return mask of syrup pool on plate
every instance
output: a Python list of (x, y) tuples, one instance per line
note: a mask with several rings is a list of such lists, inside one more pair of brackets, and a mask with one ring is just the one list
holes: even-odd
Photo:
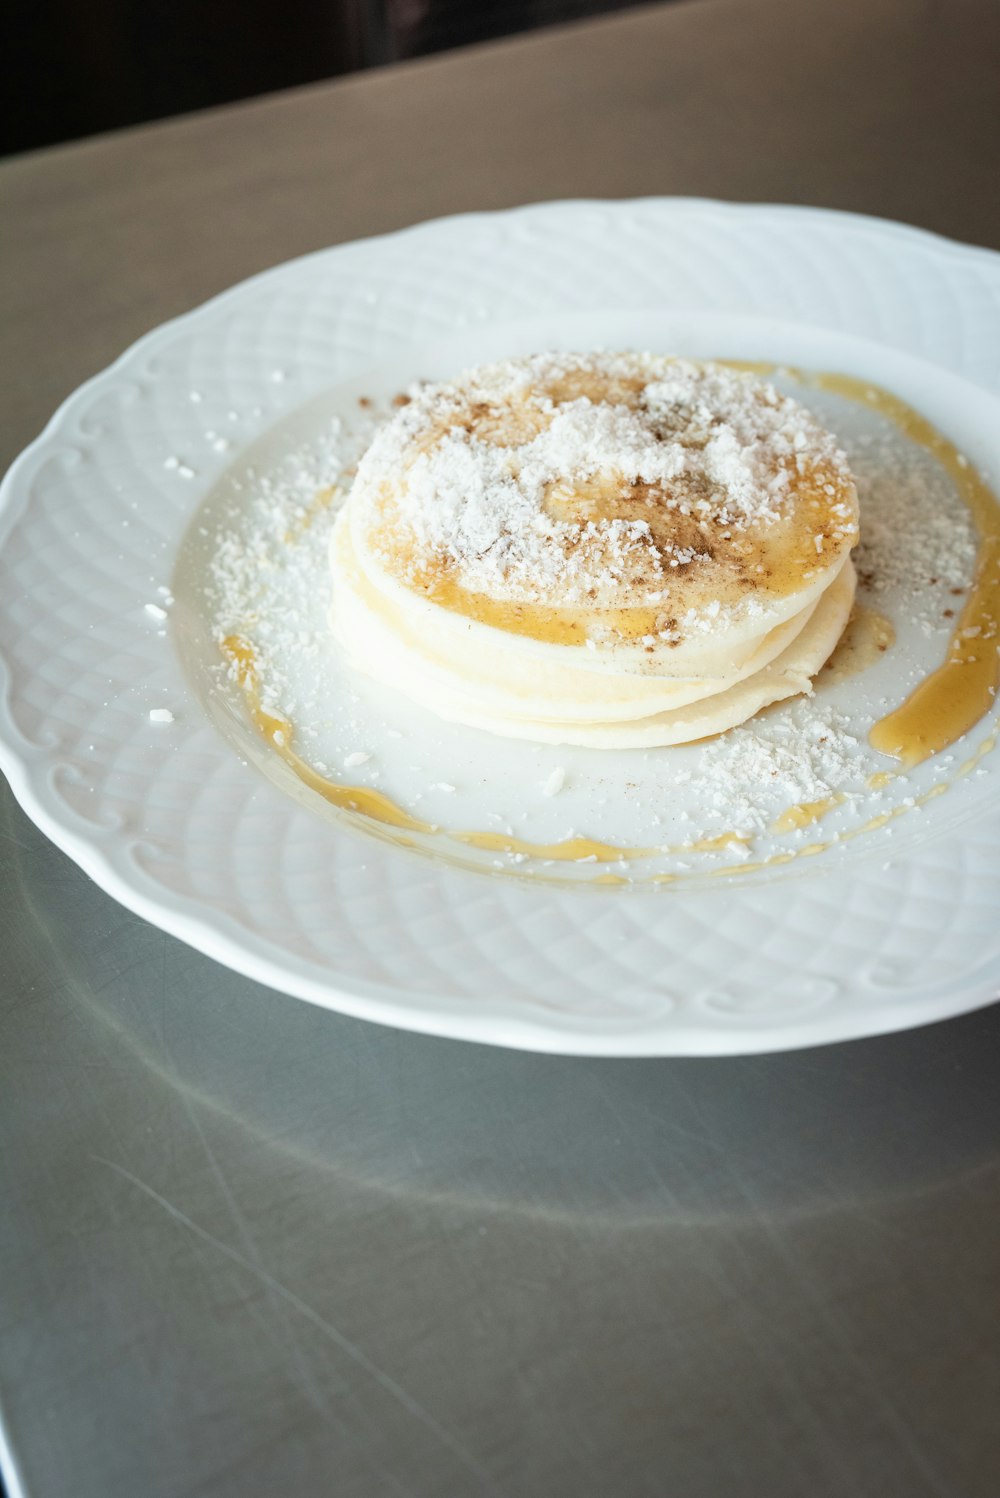
[(918, 835), (927, 806), (981, 766), (994, 741), (986, 723), (997, 685), (1000, 512), (989, 487), (945, 436), (893, 394), (842, 375), (776, 372), (774, 377), (832, 429), (846, 450), (862, 499), (857, 613), (811, 698), (777, 705), (713, 740), (653, 751), (606, 751), (514, 742), (450, 725), (345, 667), (331, 643), (326, 620), (328, 535), (353, 467), (371, 437), (372, 417), (356, 400), (320, 402), (262, 454), (250, 453), (205, 503), (179, 565), (175, 591), (198, 598), (202, 644), (199, 684), (209, 710), (247, 758), (322, 815), (342, 816), (438, 859), (520, 877), (675, 884), (785, 868), (796, 860), (847, 856), (875, 833), (901, 847), (905, 823)]

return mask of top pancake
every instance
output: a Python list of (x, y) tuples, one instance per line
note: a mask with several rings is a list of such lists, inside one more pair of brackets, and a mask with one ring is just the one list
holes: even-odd
[(388, 593), (529, 642), (553, 646), (587, 647), (588, 668), (725, 676), (765, 633), (809, 606), (835, 578), (858, 536), (857, 494), (842, 452), (809, 412), (768, 383), (723, 366), (628, 353), (609, 355), (544, 354), (480, 368), (453, 382), (419, 388), (377, 436), (358, 468), (348, 507), (354, 551), (370, 582)]

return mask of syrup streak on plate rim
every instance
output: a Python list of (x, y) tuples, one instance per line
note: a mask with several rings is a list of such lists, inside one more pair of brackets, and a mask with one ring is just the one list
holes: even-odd
[[(787, 1048), (906, 1027), (990, 1002), (1000, 985), (998, 772), (989, 754), (922, 811), (784, 871), (647, 891), (538, 887), (421, 858), (303, 803), (301, 787), (275, 785), (237, 705), (207, 690), (209, 626), (192, 570), (175, 569), (185, 533), (197, 559), (201, 504), (217, 499), (255, 441), (258, 465), (317, 431), (317, 416), (361, 395), (388, 395), (414, 375), (449, 376), (462, 366), (538, 347), (628, 346), (844, 371), (892, 390), (942, 428), (995, 483), (1000, 470), (998, 401), (956, 375), (1000, 387), (1000, 258), (877, 221), (804, 210), (653, 200), (631, 204), (556, 204), (445, 221), (277, 268), (152, 335), (70, 399), (6, 478), (0, 524), (0, 760), (20, 801), (40, 826), (122, 903), (247, 975), (333, 1008), (413, 1029), (540, 1050), (613, 1054), (719, 1054)], [(517, 748), (533, 760), (531, 786), (503, 782), (557, 821), (586, 788), (569, 751)], [(945, 635), (908, 634), (903, 620), (897, 662), (932, 664)], [(991, 737), (985, 720), (957, 747), (950, 775)], [(913, 773), (913, 789), (932, 789), (950, 768), (930, 761)], [(893, 690), (872, 673), (857, 679), (859, 696)], [(558, 767), (567, 769), (565, 790), (543, 797)], [(507, 751), (476, 734), (479, 757)]]

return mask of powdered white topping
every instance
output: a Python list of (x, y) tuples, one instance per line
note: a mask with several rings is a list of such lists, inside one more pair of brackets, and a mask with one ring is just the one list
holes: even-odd
[(799, 700), (766, 724), (740, 726), (704, 746), (697, 771), (689, 777), (706, 796), (713, 819), (723, 821), (745, 834), (765, 831), (777, 806), (811, 804), (841, 792), (857, 780), (859, 741), (845, 716), (828, 706), (821, 712), (811, 700)]
[[(407, 807), (447, 775), (457, 786), (450, 826), (477, 826), (465, 799), (485, 774), (479, 736), (429, 731), (422, 718), (401, 717), (397, 727), (386, 729), (384, 702), (359, 700), (354, 682), (341, 680), (327, 635), (328, 541), (337, 506), (315, 509), (317, 490), (341, 481), (371, 434), (373, 424), (348, 442), (335, 425), (314, 450), (299, 449), (281, 469), (246, 474), (240, 493), (213, 525), (212, 608), (215, 634), (244, 633), (256, 648), (264, 705), (295, 723), (295, 747), (319, 772), (336, 778), (345, 756), (359, 744), (378, 745), (381, 787)], [(867, 818), (869, 801), (899, 795), (865, 789), (865, 777), (886, 764), (865, 747), (870, 713), (863, 676), (860, 699), (853, 685), (819, 693), (692, 749), (623, 757), (620, 772), (597, 759), (607, 780), (599, 795), (575, 758), (573, 774), (552, 802), (542, 797), (547, 771), (539, 771), (534, 748), (516, 761), (519, 773), (491, 778), (494, 814), (477, 819), (511, 834), (554, 840), (574, 824), (598, 839), (675, 842), (717, 832), (762, 833), (785, 807), (847, 792), (848, 802), (824, 824), (824, 836), (834, 835), (841, 818)], [(882, 422), (870, 435), (849, 435), (850, 459), (864, 506), (864, 536), (856, 555), (866, 598), (904, 630), (932, 633), (924, 663), (935, 664), (972, 569), (976, 540), (968, 513), (937, 464)], [(887, 708), (910, 686), (907, 658), (891, 650)], [(644, 832), (624, 828), (621, 809), (631, 798), (642, 806)], [(815, 828), (788, 835), (789, 844), (816, 839)], [(815, 400), (839, 428), (836, 402)], [(565, 808), (565, 826), (539, 825), (539, 816), (559, 819)], [(857, 418), (847, 408), (842, 423), (849, 434)], [(852, 711), (838, 712), (830, 696)], [(164, 586), (156, 596), (172, 602)], [(525, 795), (533, 783), (537, 801)]]
[(852, 452), (852, 466), (865, 515), (864, 531), (856, 557), (861, 583), (877, 599), (908, 587), (910, 611), (928, 622), (955, 604), (951, 589), (964, 591), (970, 581), (977, 542), (969, 511), (947, 503), (948, 487), (941, 482), (941, 474), (919, 449), (888, 442), (885, 437), (873, 434), (858, 438)]
[(566, 770), (561, 766), (553, 769), (543, 786), (543, 794), (550, 797), (559, 793), (564, 787), (566, 780)]
[[(855, 554), (862, 595), (877, 608), (891, 607), (897, 627), (909, 624), (928, 636), (942, 628), (959, 610), (974, 568), (977, 540), (969, 510), (956, 501), (947, 478), (925, 451), (902, 441), (890, 428), (853, 437), (850, 458), (864, 517), (861, 542)], [(859, 752), (864, 746), (848, 717), (817, 697), (790, 704), (780, 713), (733, 729), (724, 737), (703, 746), (698, 771), (683, 778), (708, 799), (711, 819), (750, 833), (762, 833), (780, 806), (813, 803), (835, 795), (859, 796)], [(878, 794), (868, 787), (865, 798), (878, 800)]]
[(857, 537), (855, 494), (845, 460), (834, 440), (804, 408), (769, 384), (729, 368), (637, 355), (542, 355), (481, 368), (453, 383), (414, 389), (411, 400), (377, 436), (360, 466), (350, 502), (359, 531), (390, 570), (418, 585), (428, 569), (444, 569), (462, 588), (497, 600), (558, 606), (632, 607), (670, 601), (682, 574), (699, 567), (740, 579), (742, 592), (768, 584), (754, 546), (779, 522), (792, 520), (801, 488), (825, 497), (820, 533), (803, 544), (803, 568), (831, 564)]

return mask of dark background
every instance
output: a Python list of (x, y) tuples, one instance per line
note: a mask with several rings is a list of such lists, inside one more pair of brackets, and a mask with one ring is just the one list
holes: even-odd
[(626, 7), (627, 0), (269, 0), (36, 0), (13, 0), (6, 31), (8, 40), (6, 86), (0, 98), (0, 153), (16, 152), (201, 108), (541, 26)]

